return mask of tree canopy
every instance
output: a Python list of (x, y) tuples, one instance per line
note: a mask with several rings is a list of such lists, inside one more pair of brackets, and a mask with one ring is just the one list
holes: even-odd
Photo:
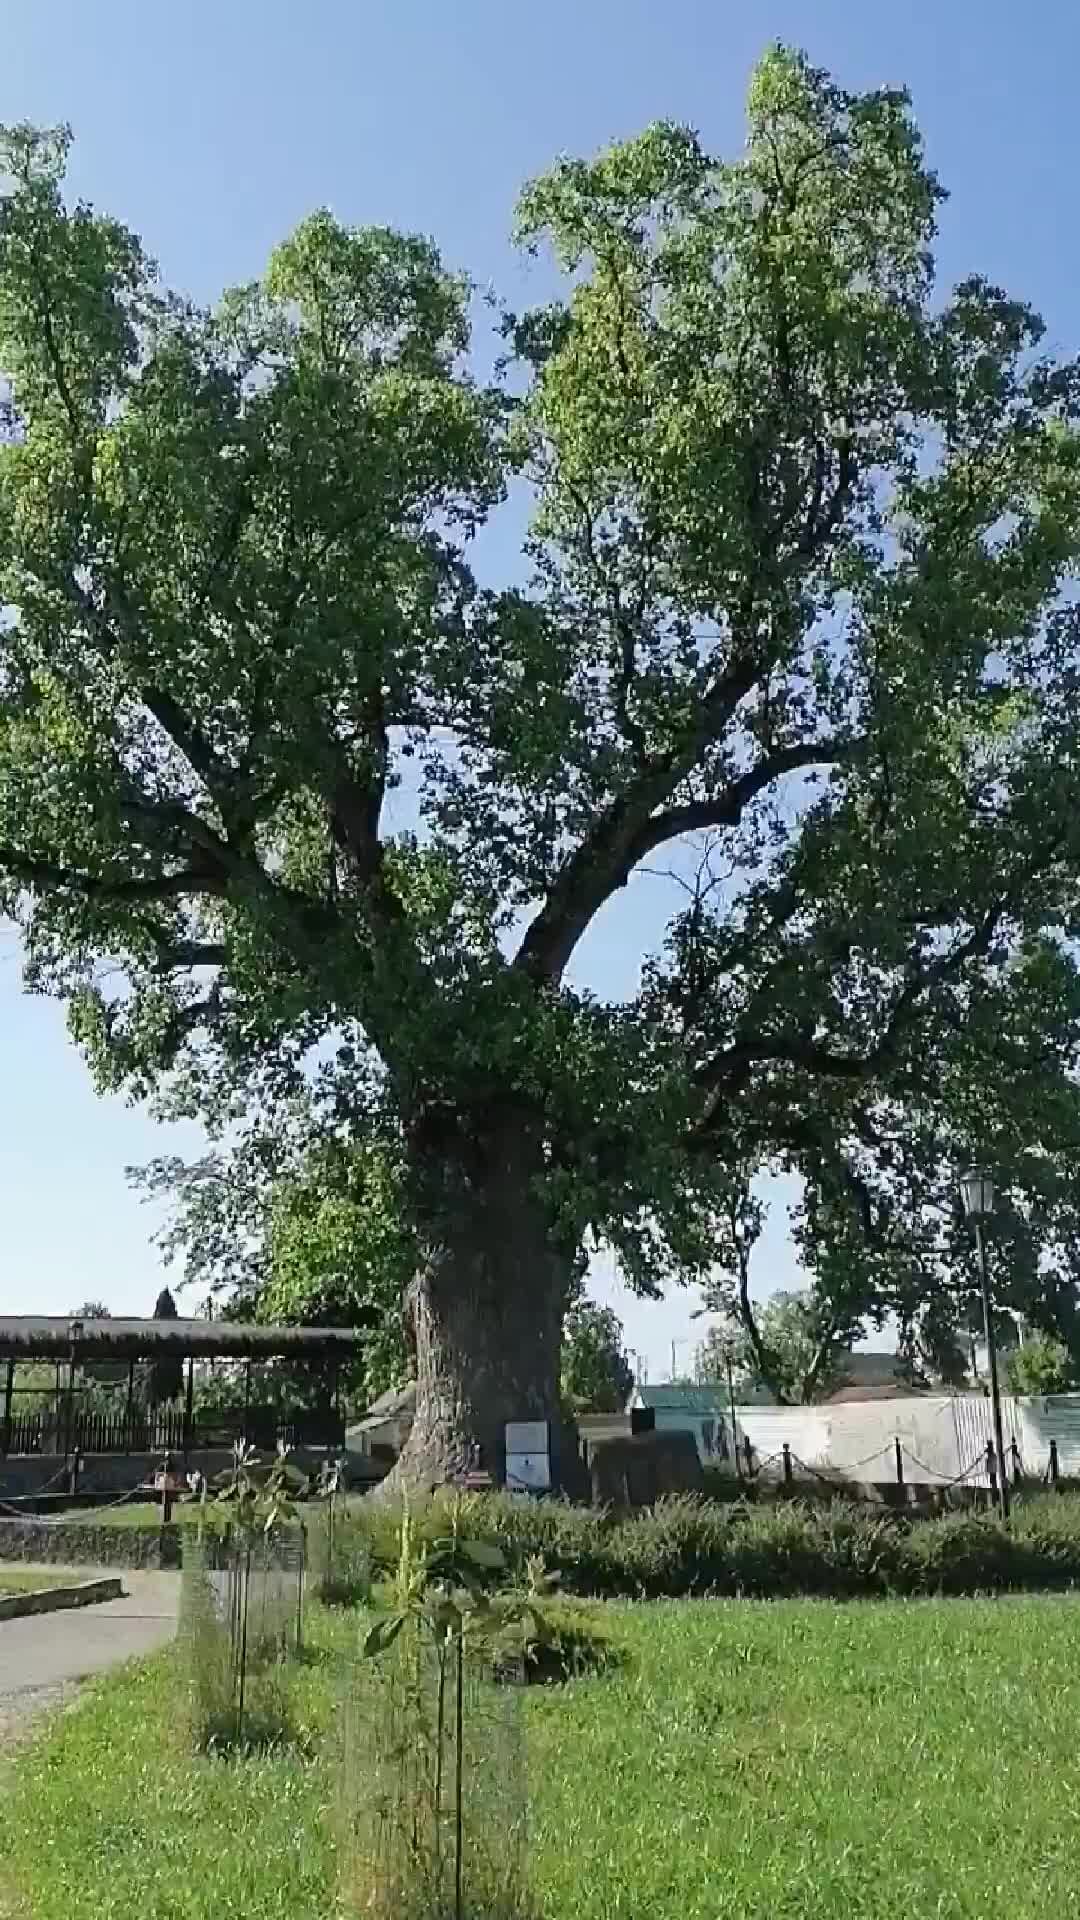
[(724, 1382), (729, 1364), (735, 1388), (765, 1389), (779, 1404), (806, 1404), (824, 1399), (845, 1378), (845, 1361), (852, 1347), (838, 1340), (827, 1310), (813, 1294), (779, 1291), (747, 1318), (737, 1313), (727, 1322), (709, 1329), (696, 1354), (695, 1375), (699, 1381)]
[(574, 1412), (588, 1413), (619, 1412), (624, 1410), (634, 1385), (634, 1374), (626, 1351), (623, 1325), (613, 1309), (602, 1307), (583, 1295), (571, 1305), (564, 1322), (561, 1379), (563, 1398)]
[[(847, 92), (797, 54), (772, 48), (752, 77), (745, 150), (719, 161), (689, 129), (664, 122), (592, 159), (563, 159), (522, 193), (517, 233), (563, 274), (548, 305), (502, 317), (506, 364), (486, 385), (469, 366), (471, 289), (426, 240), (313, 215), (273, 254), (264, 276), (205, 309), (163, 291), (140, 240), (115, 219), (63, 199), (67, 133), (9, 129), (0, 220), (0, 365), (7, 380), (0, 470), (0, 907), (21, 925), (29, 987), (59, 994), (99, 1083), (206, 1120), (230, 1150), (302, 1110), (306, 1153), (354, 1151), (390, 1168), (416, 1270), (408, 1299), (421, 1379), (415, 1446), (450, 1462), (515, 1414), (554, 1412), (561, 1317), (587, 1250), (605, 1242), (644, 1292), (710, 1271), (732, 1201), (761, 1168), (791, 1168), (806, 1182), (799, 1233), (819, 1301), (840, 1323), (868, 1309), (937, 1329), (971, 1271), (950, 1197), (955, 1161), (976, 1152), (1000, 1170), (1010, 1277), (1037, 1323), (1075, 1321), (1077, 1091), (1077, 559), (1080, 548), (1080, 369), (1045, 351), (1038, 315), (976, 273), (939, 296), (932, 261), (940, 189), (902, 91)], [(651, 910), (637, 993), (615, 1002), (581, 984), (580, 945), (634, 876)], [(470, 542), (515, 484), (533, 509), (515, 586), (485, 585)]]
[[(174, 1355), (165, 1355), (153, 1360), (147, 1370), (149, 1397), (153, 1406), (179, 1399), (184, 1387), (184, 1372), (182, 1360)], [(153, 1318), (159, 1320), (175, 1320), (179, 1318), (177, 1307), (169, 1287), (164, 1287), (159, 1292), (154, 1305)]]

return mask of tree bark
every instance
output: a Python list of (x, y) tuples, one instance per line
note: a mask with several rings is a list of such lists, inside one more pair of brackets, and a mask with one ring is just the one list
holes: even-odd
[(440, 1485), (478, 1466), (501, 1485), (505, 1479), (505, 1424), (513, 1420), (550, 1422), (553, 1475), (557, 1475), (560, 1434), (559, 1378), (563, 1319), (571, 1286), (572, 1261), (552, 1245), (539, 1189), (543, 1165), (529, 1126), (512, 1114), (500, 1125), (468, 1139), (466, 1152), (457, 1128), (436, 1163), (431, 1160), (431, 1139), (425, 1140), (417, 1185), (427, 1223), (425, 1256), (412, 1286), (410, 1304), (415, 1343), (417, 1403), (413, 1428), (387, 1488)]

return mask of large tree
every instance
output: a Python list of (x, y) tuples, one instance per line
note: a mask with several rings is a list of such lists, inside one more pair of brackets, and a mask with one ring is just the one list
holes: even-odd
[[(522, 195), (521, 239), (552, 248), (566, 279), (548, 306), (504, 319), (508, 368), (492, 390), (467, 372), (469, 291), (428, 242), (312, 216), (273, 256), (265, 276), (206, 311), (163, 294), (135, 235), (62, 194), (66, 136), (14, 129), (3, 144), (11, 186), (0, 213), (0, 361), (10, 381), (0, 473), (0, 599), (9, 609), (0, 682), (0, 905), (22, 924), (29, 986), (62, 995), (99, 1082), (205, 1118), (228, 1137), (305, 1097), (318, 1135), (391, 1156), (417, 1258), (409, 1296), (420, 1396), (404, 1471), (438, 1476), (482, 1446), (498, 1471), (504, 1420), (558, 1415), (560, 1324), (587, 1246), (604, 1240), (643, 1289), (707, 1270), (723, 1201), (748, 1168), (787, 1163), (805, 1174), (809, 1208), (860, 1208), (866, 1175), (910, 1109), (926, 1135), (991, 1151), (1025, 1118), (1048, 1161), (1075, 1127), (1077, 814), (1071, 803), (1079, 716), (1072, 600), (1080, 521), (1076, 368), (1040, 356), (1038, 318), (979, 277), (936, 301), (931, 264), (939, 192), (902, 93), (848, 94), (793, 54), (773, 49), (752, 79), (745, 151), (719, 163), (689, 130), (663, 123), (591, 161), (564, 160)], [(661, 867), (691, 891), (656, 884), (639, 994), (609, 1005), (572, 971), (583, 939), (640, 869)], [(518, 587), (486, 589), (469, 564), (469, 539), (518, 473), (534, 509)], [(709, 876), (684, 842), (712, 835)]]

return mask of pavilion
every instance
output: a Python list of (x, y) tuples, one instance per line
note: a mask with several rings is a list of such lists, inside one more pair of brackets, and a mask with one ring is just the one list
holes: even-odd
[[(359, 1358), (365, 1335), (356, 1328), (270, 1326), (203, 1319), (92, 1318), (0, 1315), (0, 1456), (18, 1453), (138, 1453), (160, 1449), (186, 1454), (195, 1447), (230, 1445), (239, 1438), (263, 1447), (282, 1439), (289, 1446), (331, 1447), (345, 1441), (340, 1375)], [(261, 1405), (253, 1388), (253, 1372), (272, 1359), (309, 1367), (314, 1377), (307, 1405), (292, 1411)], [(243, 1404), (233, 1409), (216, 1410), (197, 1420), (194, 1405), (196, 1362), (225, 1362), (243, 1370)], [(137, 1399), (137, 1368), (167, 1358), (180, 1361), (184, 1386), (181, 1402), (153, 1407)], [(41, 1408), (42, 1384), (20, 1387), (16, 1370), (34, 1361), (54, 1367), (51, 1407)], [(91, 1410), (83, 1404), (87, 1391), (103, 1387), (116, 1403), (115, 1411)], [(19, 1399), (33, 1393), (35, 1410), (20, 1412)]]

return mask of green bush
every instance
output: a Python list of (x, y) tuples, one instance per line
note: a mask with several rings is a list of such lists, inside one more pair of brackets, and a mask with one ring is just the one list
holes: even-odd
[[(539, 1554), (567, 1593), (580, 1596), (651, 1598), (710, 1595), (764, 1598), (810, 1594), (833, 1596), (964, 1594), (1080, 1585), (1080, 1499), (1066, 1495), (1019, 1500), (1009, 1530), (992, 1513), (964, 1510), (926, 1518), (850, 1502), (723, 1503), (687, 1496), (663, 1500), (652, 1509), (630, 1515), (580, 1508), (558, 1500), (488, 1494), (455, 1498), (458, 1526), (465, 1537), (501, 1547), (511, 1578), (525, 1578), (529, 1558)], [(364, 1502), (339, 1523), (340, 1552), (386, 1564), (392, 1556), (397, 1521), (393, 1508)], [(436, 1496), (413, 1515), (420, 1537), (445, 1535), (451, 1522), (449, 1496)]]

